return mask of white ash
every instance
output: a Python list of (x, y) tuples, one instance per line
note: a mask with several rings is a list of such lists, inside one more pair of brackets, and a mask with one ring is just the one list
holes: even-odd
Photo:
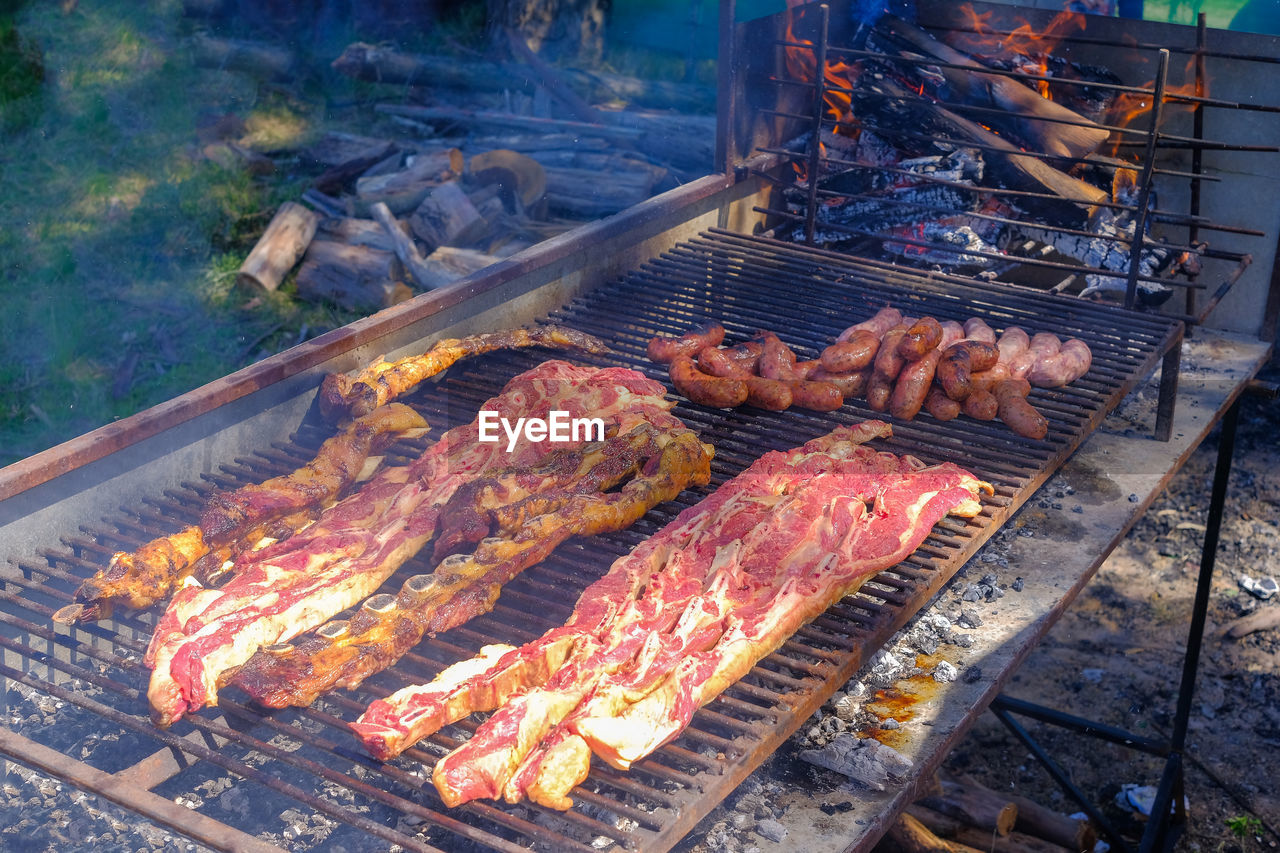
[(935, 668), (932, 674), (934, 680), (941, 683), (945, 683), (954, 681), (958, 674), (958, 668), (954, 665), (946, 661), (941, 661)]
[(821, 749), (804, 750), (800, 754), (800, 758), (810, 763), (837, 772), (866, 787), (878, 791), (886, 790), (889, 785), (901, 781), (912, 768), (911, 761), (893, 749), (871, 738), (859, 738), (849, 733), (842, 733)]
[(776, 843), (780, 843), (787, 836), (787, 830), (785, 826), (778, 821), (773, 819), (766, 819), (761, 821), (756, 825), (755, 830), (758, 834), (767, 839)]

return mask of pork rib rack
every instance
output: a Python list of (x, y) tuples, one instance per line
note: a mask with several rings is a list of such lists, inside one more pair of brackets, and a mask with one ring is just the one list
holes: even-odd
[(891, 435), (888, 424), (870, 420), (853, 427), (842, 427), (789, 452), (771, 452), (614, 563), (607, 574), (584, 592), (566, 624), (521, 647), (486, 646), (479, 658), (452, 666), (427, 685), (407, 687), (373, 704), (352, 727), (372, 754), (386, 760), (445, 725), (476, 711), (495, 711), (470, 740), (437, 762), (433, 782), (448, 805), (479, 798), (527, 799), (561, 810), (572, 806), (567, 793), (586, 777), (592, 753), (622, 770), (680, 734), (696, 712), (794, 633), (873, 574), (908, 557), (946, 514), (972, 517), (980, 511), (979, 493), (993, 488), (950, 462), (928, 467), (915, 458), (873, 451), (864, 442)]
[[(156, 722), (164, 726), (207, 704), (216, 704), (218, 689), (264, 645), (279, 657), (292, 649), (282, 644), (374, 593), (389, 576), (436, 535), (443, 509), (464, 484), (502, 475), (533, 488), (557, 481), (545, 472), (559, 454), (597, 452), (585, 439), (554, 443), (519, 440), (509, 452), (503, 443), (480, 441), (479, 419), (451, 430), (412, 464), (383, 470), (357, 492), (332, 507), (296, 536), (241, 557), (234, 579), (216, 590), (192, 584), (177, 592), (157, 627), (144, 662), (153, 669), (148, 695)], [(706, 480), (710, 453), (671, 413), (662, 385), (626, 368), (588, 368), (551, 360), (517, 376), (480, 408), (514, 421), (519, 417), (547, 418), (552, 411), (564, 411), (570, 418), (593, 417), (603, 420), (607, 437), (654, 429), (697, 446), (701, 458), (671, 474), (669, 489), (631, 489), (632, 509), (607, 516), (621, 526), (688, 483)], [(499, 539), (484, 539), (472, 560), (485, 569), (468, 584), (448, 562), (439, 573), (411, 578), (412, 590), (432, 589), (430, 600), (418, 595), (404, 606), (446, 608), (459, 596), (466, 598), (459, 611), (472, 615), (486, 610), (477, 591), (486, 588), (489, 601), (496, 597), (496, 584), (546, 556), (550, 547), (498, 547)], [(395, 596), (384, 595), (366, 601), (360, 612), (377, 616), (399, 611)], [(522, 499), (513, 492), (497, 510)], [(576, 481), (561, 476), (560, 485), (571, 490)], [(395, 661), (383, 655), (374, 671)]]

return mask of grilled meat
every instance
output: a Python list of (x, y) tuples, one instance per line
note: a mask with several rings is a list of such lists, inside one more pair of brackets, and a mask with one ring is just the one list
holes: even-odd
[(332, 421), (339, 421), (347, 417), (358, 417), (409, 391), (422, 381), (443, 371), (460, 359), (503, 349), (537, 347), (578, 350), (590, 353), (605, 353), (609, 348), (596, 337), (562, 326), (546, 325), (469, 336), (464, 338), (439, 340), (425, 353), (390, 362), (380, 358), (353, 376), (330, 374), (323, 380), (319, 400), (321, 412)]
[(889, 436), (887, 424), (871, 422), (835, 431), (790, 452), (768, 454), (613, 564), (608, 573), (584, 592), (567, 624), (518, 649), (487, 648), (483, 661), (452, 667), (429, 685), (406, 688), (374, 704), (352, 727), (373, 755), (388, 759), (428, 733), (473, 711), (497, 710), (469, 741), (436, 763), (434, 781), (446, 803), (454, 805), (479, 797), (532, 800), (556, 808), (569, 808), (568, 791), (585, 777), (591, 752), (622, 769), (680, 734), (698, 707), (708, 702), (801, 627), (874, 573), (906, 558), (946, 513), (969, 516), (979, 512), (978, 492), (992, 489), (951, 463), (933, 466), (861, 446), (871, 438)]
[(54, 613), (54, 620), (67, 623), (107, 618), (115, 605), (138, 609), (167, 599), (203, 558), (210, 557), (219, 565), (243, 543), (256, 541), (269, 531), (278, 538), (286, 532), (271, 525), (292, 518), (300, 526), (310, 518), (303, 511), (319, 508), (334, 500), (355, 481), (370, 454), (400, 437), (425, 432), (428, 424), (413, 410), (399, 403), (374, 410), (322, 444), (314, 460), (293, 473), (213, 495), (202, 512), (198, 524), (149, 542), (133, 553), (116, 552), (107, 567), (84, 581), (75, 594), (75, 602)]

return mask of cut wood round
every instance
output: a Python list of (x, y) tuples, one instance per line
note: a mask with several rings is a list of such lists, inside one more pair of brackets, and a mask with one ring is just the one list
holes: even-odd
[(547, 175), (542, 165), (535, 159), (511, 150), (499, 149), (479, 153), (470, 158), (469, 169), (471, 176), (480, 183), (497, 183), (514, 193), (525, 210), (533, 208), (547, 193)]
[(989, 789), (965, 785), (959, 782), (944, 779), (942, 783), (943, 793), (920, 799), (919, 804), (989, 832), (993, 831), (1002, 836), (1008, 835), (1014, 828), (1018, 814), (1018, 807), (1006, 797)]
[(237, 275), (237, 283), (242, 286), (269, 291), (276, 290), (283, 279), (303, 255), (313, 238), (320, 218), (318, 214), (308, 208), (294, 202), (285, 202), (278, 210), (258, 242), (242, 264)]

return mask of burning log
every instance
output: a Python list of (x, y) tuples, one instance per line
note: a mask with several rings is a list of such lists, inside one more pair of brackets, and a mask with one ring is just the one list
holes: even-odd
[[(980, 125), (920, 97), (889, 77), (879, 76), (867, 84), (858, 97), (862, 109), (874, 112), (901, 131), (915, 135), (921, 126), (939, 129), (947, 135), (978, 146), (983, 150), (988, 168), (1011, 188), (1054, 195), (1067, 204), (1055, 204), (1046, 199), (1041, 206), (1043, 213), (1067, 224), (1083, 223), (1091, 208), (1110, 199), (1106, 191), (1071, 176), (1036, 157), (1023, 152), (1011, 143)], [(873, 97), (867, 98), (865, 92), (873, 93)]]
[(242, 264), (237, 275), (237, 283), (243, 286), (268, 291), (276, 290), (284, 278), (303, 255), (314, 236), (320, 217), (308, 208), (294, 202), (284, 202), (268, 225), (263, 235)]
[(1109, 138), (1109, 132), (1088, 119), (1046, 98), (1024, 85), (1008, 77), (991, 73), (982, 65), (966, 55), (935, 39), (927, 32), (893, 16), (884, 16), (877, 27), (876, 36), (894, 44), (904, 44), (909, 48), (954, 66), (959, 65), (965, 68), (929, 66), (930, 73), (939, 73), (945, 80), (949, 90), (959, 96), (963, 104), (1000, 109), (1004, 114), (993, 114), (986, 120), (991, 124), (1014, 134), (1036, 150), (1059, 157), (1077, 159), (1095, 151)]

